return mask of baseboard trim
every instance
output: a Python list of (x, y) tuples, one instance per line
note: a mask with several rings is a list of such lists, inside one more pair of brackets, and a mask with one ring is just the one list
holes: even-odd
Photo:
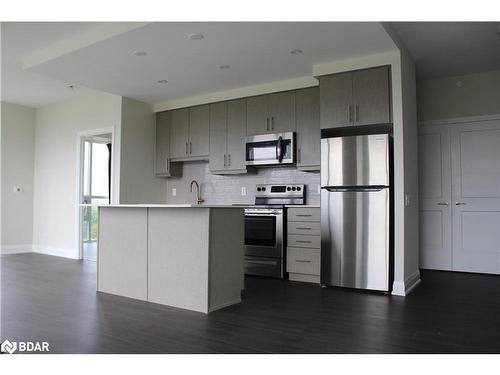
[(208, 313), (224, 308), (229, 306), (235, 304), (241, 303), (241, 298), (237, 298), (237, 299), (215, 306), (212, 307), (208, 309), (207, 313)]
[(70, 248), (59, 248), (48, 246), (38, 245), (34, 245), (33, 248), (32, 252), (48, 255), (62, 257), (72, 259), (79, 259), (79, 257), (77, 253), (74, 249)]
[(22, 244), (18, 245), (5, 245), (1, 246), (1, 255), (19, 254), (32, 252), (33, 248), (34, 247), (30, 244)]
[(421, 282), (419, 269), (418, 271), (417, 269), (416, 271), (407, 278), (406, 278), (404, 282), (398, 281), (394, 281), (393, 286), (392, 295), (401, 296), (406, 296)]

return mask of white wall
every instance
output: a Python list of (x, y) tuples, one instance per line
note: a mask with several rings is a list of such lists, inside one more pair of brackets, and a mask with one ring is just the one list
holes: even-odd
[(127, 98), (122, 98), (121, 121), (120, 179), (120, 203), (166, 203), (166, 180), (155, 177), (154, 169), (155, 151), (155, 115), (152, 111), (150, 105)]
[(418, 82), (417, 90), (418, 98), (418, 117), (419, 121), (423, 121), (485, 115), (500, 114), (500, 70), (495, 71), (456, 76), (424, 80)]
[[(100, 129), (112, 127), (119, 133), (121, 118), (121, 97), (104, 93), (97, 93), (89, 95), (77, 97), (73, 99), (41, 108), (36, 110), (34, 182), (34, 208), (33, 237), (34, 251), (73, 258), (78, 258), (77, 234), (78, 223), (76, 219), (77, 207), (77, 149), (78, 133), (85, 130)], [(117, 181), (119, 174), (119, 168), (115, 168), (113, 181)]]
[[(33, 234), (33, 176), (34, 156), (33, 152), (35, 125), (35, 109), (15, 104), (1, 102), (1, 220), (1, 239), (2, 253), (11, 253), (31, 251)], [(19, 186), (22, 190), (16, 194), (13, 190), (14, 186)]]

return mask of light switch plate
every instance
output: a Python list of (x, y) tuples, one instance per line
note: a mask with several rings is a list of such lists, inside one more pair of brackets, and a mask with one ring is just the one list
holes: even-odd
[(246, 196), (247, 192), (246, 189), (246, 187), (241, 187), (241, 196)]
[(172, 188), (172, 196), (174, 196), (174, 198), (177, 194), (176, 188)]

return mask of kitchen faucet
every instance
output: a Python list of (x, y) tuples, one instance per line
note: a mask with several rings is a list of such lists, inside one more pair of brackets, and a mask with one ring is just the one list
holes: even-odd
[(192, 180), (190, 184), (190, 191), (193, 192), (193, 184), (195, 184), (197, 189), (196, 198), (196, 204), (200, 204), (205, 201), (201, 198), (199, 183), (195, 180)]

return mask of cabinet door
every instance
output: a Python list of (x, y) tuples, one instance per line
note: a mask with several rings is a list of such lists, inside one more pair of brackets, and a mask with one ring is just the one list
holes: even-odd
[(297, 168), (302, 169), (319, 170), (320, 162), (320, 141), (321, 137), (320, 133), (319, 116), (319, 87), (315, 87), (306, 89), (297, 90), (295, 94), (296, 108), (297, 144)]
[(189, 123), (189, 110), (186, 108), (171, 111), (170, 126), (170, 152), (171, 158), (186, 158), (188, 155), (188, 145)]
[(246, 171), (245, 154), (246, 115), (246, 102), (245, 98), (240, 100), (234, 100), (227, 103), (227, 169), (233, 170), (239, 170)]
[(209, 155), (209, 105), (205, 105), (201, 106), (193, 107), (189, 109), (189, 157), (201, 157)]
[(268, 95), (268, 104), (270, 120), (270, 131), (273, 133), (296, 131), (295, 116), (295, 91), (287, 91)]
[(168, 174), (169, 164), (168, 157), (169, 159), (170, 135), (170, 112), (161, 112), (156, 114), (156, 128), (155, 151), (156, 155), (155, 164), (155, 174), (160, 176)]
[(225, 169), (226, 165), (226, 154), (227, 132), (227, 101), (210, 105), (210, 145), (209, 166), (211, 171), (220, 171)]
[(420, 218), (419, 228), (420, 234), (420, 267), (425, 269), (452, 270), (451, 221), (451, 182), (450, 137), (448, 129), (444, 126), (429, 126), (420, 128), (418, 145), (419, 149), (419, 156)]
[(320, 125), (322, 129), (348, 126), (352, 125), (353, 112), (352, 103), (352, 72), (320, 77)]
[(268, 96), (265, 95), (261, 96), (251, 97), (246, 100), (247, 106), (247, 135), (253, 135), (269, 133), (271, 132), (270, 127), (270, 121), (268, 113)]
[(353, 93), (354, 115), (354, 121), (355, 125), (377, 124), (391, 122), (390, 109), (389, 72), (389, 67), (382, 67), (357, 71), (353, 73)]

